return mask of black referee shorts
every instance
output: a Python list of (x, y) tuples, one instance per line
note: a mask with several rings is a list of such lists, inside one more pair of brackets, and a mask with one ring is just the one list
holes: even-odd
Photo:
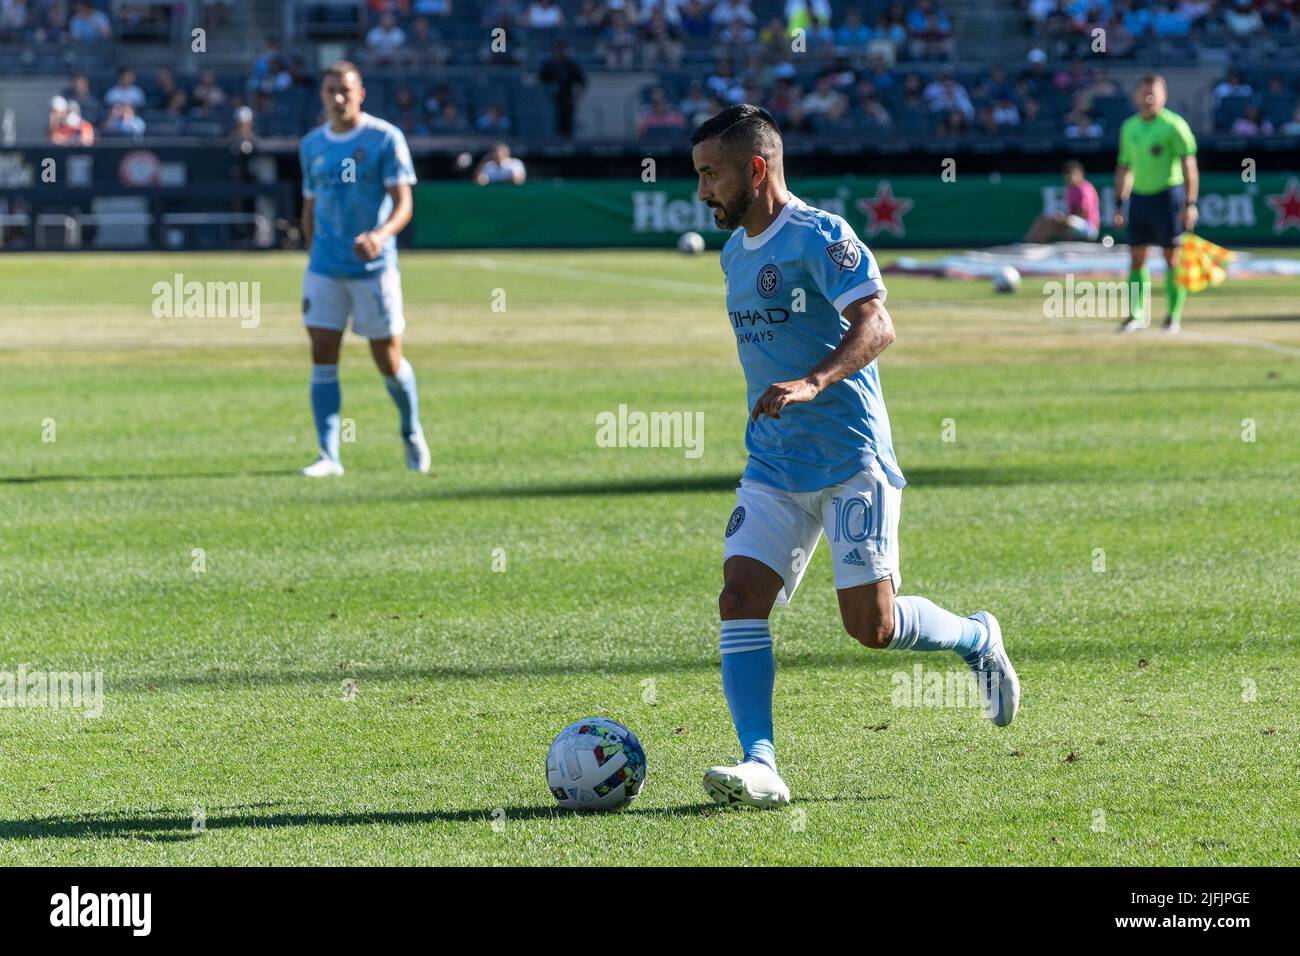
[(1185, 203), (1185, 190), (1183, 185), (1177, 185), (1159, 193), (1147, 195), (1132, 194), (1129, 200), (1128, 223), (1128, 235), (1130, 246), (1154, 245), (1167, 249), (1176, 246), (1183, 230), (1181, 216)]

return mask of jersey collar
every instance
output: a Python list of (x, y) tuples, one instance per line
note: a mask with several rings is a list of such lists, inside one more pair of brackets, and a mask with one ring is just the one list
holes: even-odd
[(362, 111), (354, 128), (346, 133), (338, 133), (332, 130), (328, 121), (322, 127), (325, 138), (331, 142), (337, 143), (346, 142), (356, 137), (369, 125), (370, 115)]
[(750, 236), (742, 230), (743, 236), (742, 240), (744, 248), (748, 250), (758, 249), (770, 241), (788, 220), (796, 209), (804, 205), (801, 200), (791, 194), (788, 200), (771, 224), (756, 236)]

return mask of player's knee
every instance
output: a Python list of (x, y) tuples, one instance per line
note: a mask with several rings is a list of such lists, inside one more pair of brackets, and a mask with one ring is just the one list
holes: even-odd
[(852, 637), (864, 646), (871, 649), (886, 649), (893, 638), (894, 624), (892, 615), (883, 616), (873, 611), (844, 622), (846, 630)]
[(722, 620), (729, 620), (766, 617), (768, 609), (761, 607), (761, 602), (742, 586), (728, 581), (719, 594), (719, 612)]

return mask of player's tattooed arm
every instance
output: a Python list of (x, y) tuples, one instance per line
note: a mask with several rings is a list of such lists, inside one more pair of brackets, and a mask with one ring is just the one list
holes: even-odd
[(366, 261), (373, 260), (382, 254), (384, 245), (390, 237), (397, 235), (410, 221), (413, 209), (412, 190), (410, 184), (401, 184), (388, 188), (387, 192), (393, 200), (393, 208), (386, 222), (374, 230), (360, 234), (354, 238), (354, 252), (360, 258)]
[(823, 390), (863, 369), (891, 344), (896, 338), (891, 318), (880, 295), (876, 294), (868, 298), (857, 300), (844, 309), (842, 314), (850, 326), (838, 346), (803, 378), (795, 381), (774, 383), (760, 396), (751, 413), (751, 420), (757, 420), (762, 413), (779, 420), (781, 410), (791, 404), (810, 401)]

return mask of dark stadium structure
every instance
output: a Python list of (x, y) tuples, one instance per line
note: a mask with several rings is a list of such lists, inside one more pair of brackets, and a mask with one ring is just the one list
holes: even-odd
[[(907, 173), (954, 156), (966, 171), (1047, 173), (1071, 155), (1107, 176), (1135, 77), (1154, 68), (1168, 77), (1172, 105), (1197, 132), (1203, 169), (1233, 172), (1248, 154), (1260, 170), (1287, 168), (1300, 148), (1300, 3), (1290, 0), (750, 0), (213, 0), (198, 2), (15, 0), (0, 12), (0, 157), (0, 248), (62, 248), (82, 245), (81, 229), (119, 229), (121, 238), (100, 245), (195, 247), (292, 244), (297, 198), (297, 139), (321, 120), (317, 89), (322, 66), (347, 57), (364, 70), (368, 110), (405, 130), (422, 180), (469, 178), (468, 163), (500, 140), (528, 164), (530, 178), (636, 176), (644, 157), (656, 157), (662, 175), (690, 176), (688, 137), (691, 128), (729, 103), (752, 100), (774, 112), (808, 175)], [(80, 176), (40, 181), (42, 157), (103, 156)], [(60, 96), (73, 116), (55, 121), (53, 104)]]

